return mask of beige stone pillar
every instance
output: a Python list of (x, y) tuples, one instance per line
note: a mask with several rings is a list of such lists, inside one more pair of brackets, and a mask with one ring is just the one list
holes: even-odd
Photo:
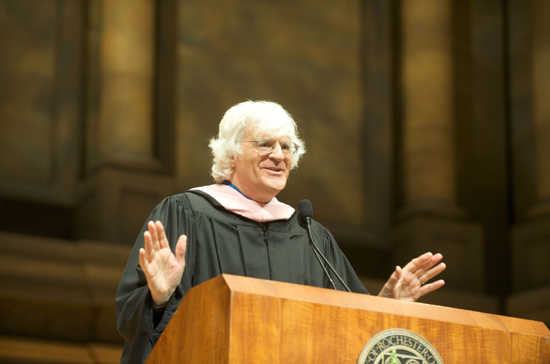
[(531, 289), (550, 289), (550, 266), (547, 259), (550, 254), (550, 2), (541, 0), (529, 1), (530, 11), (531, 47), (530, 51), (531, 67), (533, 132), (535, 157), (535, 202), (528, 212), (526, 221), (514, 226), (512, 230), (512, 274), (514, 291), (521, 292)]
[(104, 164), (133, 165), (149, 168), (155, 165), (154, 158), (154, 133), (153, 114), (154, 78), (155, 0), (95, 0), (90, 4), (93, 22), (96, 26), (94, 43), (96, 54), (92, 55), (97, 57), (96, 74), (97, 83), (92, 91), (97, 100), (96, 108), (92, 114), (88, 114), (87, 152), (87, 165), (88, 169)]
[(535, 146), (536, 156), (536, 195), (538, 207), (531, 211), (535, 214), (550, 214), (550, 14), (550, 2), (541, 0), (531, 2), (532, 18), (532, 71), (533, 93), (533, 110)]
[(155, 155), (155, 119), (153, 114), (155, 95), (155, 43), (156, 33), (157, 4), (155, 0), (92, 0), (88, 3), (89, 17), (87, 67), (85, 150), (85, 176), (79, 186), (77, 207), (75, 213), (75, 237), (132, 244), (151, 210), (165, 197), (174, 193), (173, 177), (153, 172), (169, 170)]
[(457, 204), (456, 165), (455, 157), (453, 96), (452, 0), (409, 0), (399, 2), (401, 8), (402, 50), (401, 55), (402, 73), (401, 86), (403, 102), (403, 119), (402, 160), (404, 205), (398, 215), (400, 219), (393, 232), (397, 264), (406, 264), (411, 258), (427, 251), (443, 253), (447, 265), (454, 267), (443, 277), (451, 288), (482, 293), (484, 288), (483, 253), (482, 230), (479, 224), (463, 221), (465, 214)]
[(455, 167), (453, 129), (453, 94), (451, 32), (451, 0), (409, 0), (402, 2), (402, 34), (403, 46), (402, 50), (403, 90), (403, 160), (405, 212), (456, 213), (457, 209), (453, 208), (456, 201)]

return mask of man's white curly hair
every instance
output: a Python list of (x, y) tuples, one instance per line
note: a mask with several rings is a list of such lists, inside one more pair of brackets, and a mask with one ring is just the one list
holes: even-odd
[(280, 138), (284, 136), (289, 137), (291, 141), (299, 145), (298, 152), (292, 156), (291, 169), (296, 168), (301, 157), (306, 152), (304, 142), (298, 138), (297, 126), (292, 117), (282, 106), (274, 102), (266, 101), (246, 101), (233, 106), (226, 112), (219, 125), (219, 133), (217, 137), (210, 140), (209, 146), (212, 150), (213, 158), (212, 175), (215, 181), (219, 183), (230, 179), (233, 169), (231, 165), (242, 152), (241, 143), (249, 128), (256, 137)]

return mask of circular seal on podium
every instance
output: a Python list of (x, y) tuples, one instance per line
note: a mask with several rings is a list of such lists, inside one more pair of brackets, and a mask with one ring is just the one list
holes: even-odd
[(412, 331), (404, 329), (388, 329), (377, 334), (370, 339), (362, 350), (357, 364), (392, 364), (392, 355), (395, 359), (398, 364), (444, 364), (439, 354), (431, 344), (425, 339)]

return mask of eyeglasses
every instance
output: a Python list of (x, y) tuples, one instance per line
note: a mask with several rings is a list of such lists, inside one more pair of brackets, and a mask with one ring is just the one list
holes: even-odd
[(270, 139), (262, 139), (257, 141), (241, 141), (248, 143), (255, 143), (255, 147), (261, 154), (272, 153), (275, 149), (278, 142), (284, 155), (292, 156), (298, 153), (299, 145), (293, 142), (287, 141), (289, 142), (280, 142), (276, 140)]

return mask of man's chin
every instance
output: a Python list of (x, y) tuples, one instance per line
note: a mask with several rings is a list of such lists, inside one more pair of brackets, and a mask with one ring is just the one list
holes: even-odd
[(268, 183), (266, 183), (266, 187), (268, 187), (272, 192), (277, 193), (278, 193), (283, 190), (286, 186), (286, 178), (282, 181), (268, 181)]

